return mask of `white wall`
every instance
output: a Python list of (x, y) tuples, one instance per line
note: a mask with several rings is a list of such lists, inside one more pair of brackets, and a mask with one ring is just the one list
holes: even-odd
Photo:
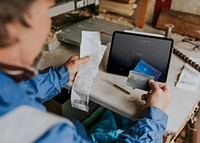
[[(172, 2), (171, 9), (180, 11), (194, 14), (200, 15), (200, 0), (172, 0)], [(156, 0), (149, 0), (151, 1), (150, 4), (149, 8), (148, 9), (147, 18), (147, 22), (150, 23), (152, 22), (153, 14), (155, 3)]]
[(171, 8), (174, 10), (183, 11), (181, 12), (186, 12), (194, 14), (200, 15), (200, 0), (173, 0)]

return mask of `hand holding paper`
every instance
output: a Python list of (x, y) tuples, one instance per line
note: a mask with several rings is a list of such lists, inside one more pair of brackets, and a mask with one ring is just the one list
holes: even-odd
[(69, 72), (70, 77), (70, 81), (68, 82), (73, 82), (75, 78), (75, 76), (79, 69), (80, 65), (81, 65), (89, 61), (90, 60), (90, 56), (86, 56), (82, 58), (81, 58), (78, 56), (71, 56), (73, 57), (69, 57), (71, 58), (67, 61), (66, 66)]
[(90, 56), (90, 58), (89, 62), (86, 63), (81, 66), (80, 67), (77, 75), (72, 88), (71, 103), (73, 105), (71, 106), (84, 111), (88, 111), (89, 109), (88, 105), (89, 101), (89, 96), (90, 90), (93, 80), (93, 78), (97, 75), (99, 67), (100, 62), (102, 58), (106, 48), (106, 46), (101, 45), (100, 37), (100, 33), (98, 32), (91, 32), (83, 31), (82, 34), (82, 38), (80, 52), (80, 57), (84, 57), (88, 55)]

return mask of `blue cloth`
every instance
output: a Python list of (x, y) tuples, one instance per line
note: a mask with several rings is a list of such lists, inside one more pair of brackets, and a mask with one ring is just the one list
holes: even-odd
[(162, 134), (166, 127), (167, 121), (167, 115), (162, 111), (159, 109), (153, 106), (150, 107), (145, 109), (144, 109), (141, 115), (135, 120), (130, 123), (130, 120), (127, 119), (122, 116), (108, 110), (105, 111), (100, 119), (94, 126), (89, 129), (89, 134), (92, 141), (96, 143), (111, 143), (116, 142), (119, 137), (119, 142), (132, 142), (141, 143), (146, 142), (161, 143), (162, 141)]
[(85, 128), (81, 122), (73, 118), (69, 118), (69, 120), (73, 123), (76, 128), (76, 130), (78, 134), (79, 135), (85, 139), (88, 139), (86, 130), (85, 129)]
[[(0, 72), (0, 116), (1, 116), (7, 113), (13, 109), (21, 105), (27, 105), (32, 106), (41, 110), (46, 110), (46, 108), (41, 104), (44, 102), (52, 98), (57, 95), (66, 84), (69, 80), (69, 73), (65, 65), (59, 68), (59, 69), (55, 67), (51, 67), (46, 69), (40, 73), (40, 74), (29, 80), (23, 81), (19, 83), (17, 83), (14, 81), (8, 76), (2, 72)], [(76, 125), (72, 127), (65, 123), (61, 123), (53, 127), (46, 133), (34, 143), (74, 143), (86, 143), (90, 142), (79, 135), (77, 129), (79, 130), (79, 128), (75, 128), (78, 123), (74, 121), (72, 122)]]
[(125, 130), (128, 125), (130, 121), (122, 116), (119, 115), (115, 113), (110, 111), (111, 110), (105, 110), (102, 115), (99, 121), (97, 121), (97, 123), (89, 129), (88, 134), (89, 134), (92, 141), (92, 142), (97, 143), (99, 142), (104, 143), (108, 143), (116, 141), (121, 133)]
[[(14, 81), (7, 75), (0, 71), (0, 116), (5, 114), (17, 107), (21, 105), (28, 105), (37, 108), (41, 110), (46, 110), (42, 103), (52, 98), (57, 95), (69, 80), (69, 73), (66, 67), (62, 66), (61, 68), (51, 67), (45, 70), (38, 75), (31, 79), (18, 83)], [(127, 130), (120, 135), (119, 140), (121, 142), (149, 142), (147, 141), (159, 142), (161, 141), (161, 137), (166, 125), (167, 117), (162, 111), (155, 107), (150, 107), (145, 110), (137, 120), (135, 120), (128, 130)], [(76, 128), (69, 125), (65, 123), (61, 123), (54, 126), (46, 133), (37, 140), (36, 143), (82, 143), (91, 142), (79, 135)]]
[(153, 106), (147, 108), (142, 111), (140, 116), (135, 120), (131, 123), (130, 127), (119, 136), (119, 142), (122, 143), (145, 143), (149, 142), (154, 143), (162, 143), (163, 133), (166, 128), (168, 118), (166, 114), (158, 108)]

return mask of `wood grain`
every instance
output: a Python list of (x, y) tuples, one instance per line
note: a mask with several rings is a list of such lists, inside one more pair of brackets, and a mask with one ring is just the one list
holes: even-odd
[(123, 3), (135, 3), (137, 1), (135, 0), (115, 0), (115, 1)]
[(117, 2), (110, 0), (101, 0), (100, 2), (100, 6), (106, 6), (119, 9), (128, 10), (126, 11), (131, 10), (132, 10), (136, 8), (137, 8), (137, 4), (136, 3), (130, 4), (126, 4)]
[(99, 10), (102, 12), (110, 12), (117, 13), (123, 15), (129, 16), (133, 15), (135, 10), (133, 9), (136, 9), (137, 5), (138, 4), (126, 4), (113, 1), (109, 0), (101, 0), (100, 3)]
[(163, 29), (165, 30), (166, 29), (165, 24), (172, 24), (176, 27), (173, 28), (173, 32), (175, 32), (181, 34), (186, 35), (197, 38), (200, 38), (200, 15), (196, 15), (188, 13), (181, 12), (173, 10), (166, 9), (162, 9), (157, 21), (156, 26), (156, 28)]
[(143, 28), (144, 25), (146, 20), (147, 13), (148, 7), (150, 3), (150, 0), (139, 0), (139, 4), (137, 9), (135, 18), (134, 23), (136, 27)]

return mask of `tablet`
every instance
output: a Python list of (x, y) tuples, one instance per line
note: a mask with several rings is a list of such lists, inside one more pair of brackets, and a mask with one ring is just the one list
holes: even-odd
[(168, 38), (162, 37), (158, 37), (150, 35), (139, 34), (115, 31), (112, 38), (111, 47), (108, 60), (107, 68), (107, 72), (110, 73), (121, 75), (128, 76), (130, 70), (135, 70), (133, 69), (138, 68), (138, 64), (141, 64), (141, 61), (147, 63), (151, 67), (152, 67), (161, 73), (158, 79), (155, 80), (162, 82), (166, 82), (171, 56), (173, 44), (173, 40)]

